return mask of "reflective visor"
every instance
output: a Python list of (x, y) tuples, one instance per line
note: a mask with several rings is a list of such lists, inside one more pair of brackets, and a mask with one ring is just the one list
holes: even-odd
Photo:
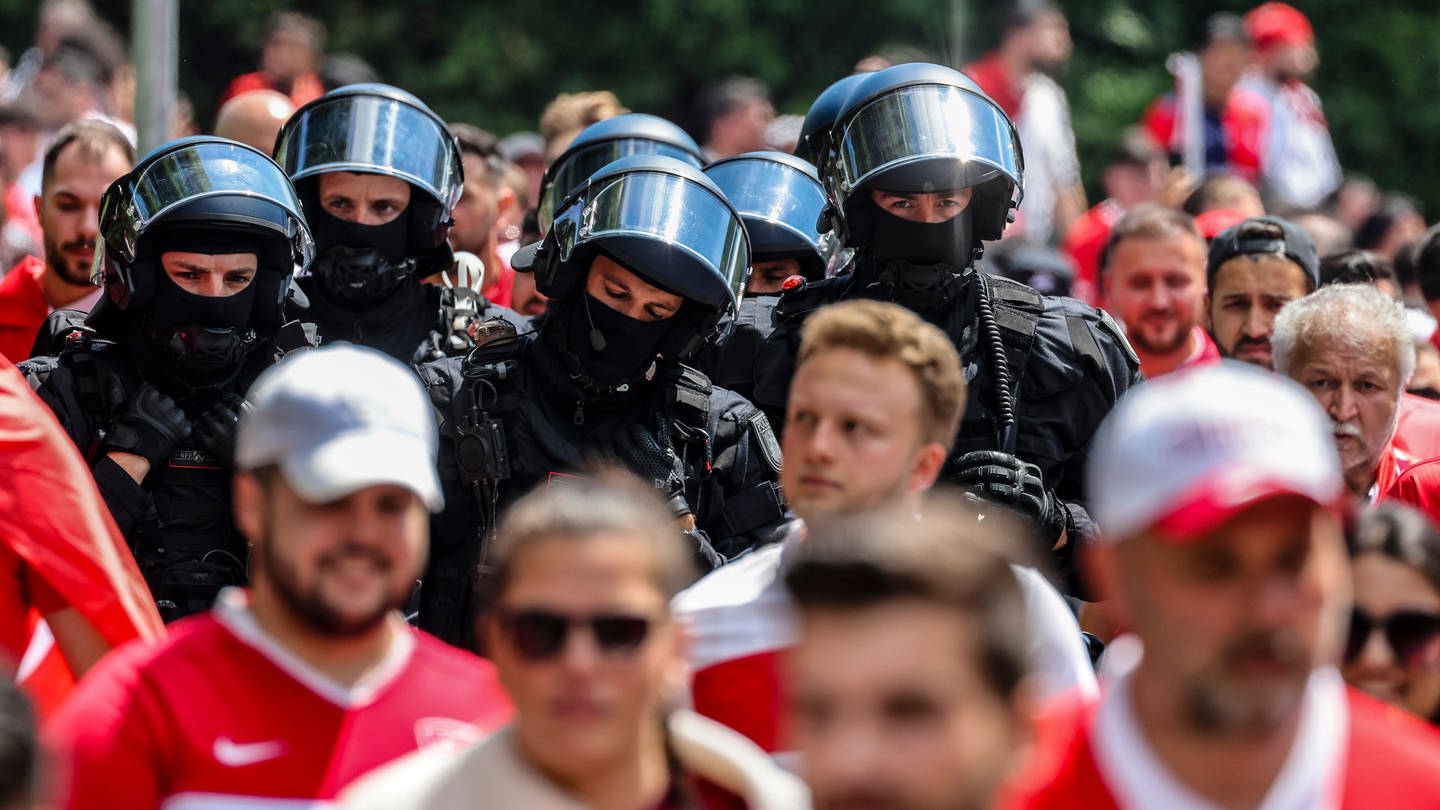
[(400, 178), (426, 191), (449, 210), (457, 203), (462, 189), (462, 166), (451, 135), (441, 122), (420, 109), (393, 98), (354, 95), (338, 97), (331, 102), (313, 105), (287, 124), (275, 157), (293, 180), (331, 171), (379, 173)]
[[(666, 244), (705, 266), (711, 272), (700, 272), (682, 267), (633, 268), (637, 273), (683, 297), (716, 306), (733, 303), (732, 292), (743, 281), (749, 258), (749, 247), (744, 228), (734, 212), (716, 193), (694, 182), (672, 174), (640, 171), (609, 177), (594, 184), (559, 213), (553, 228), (561, 259), (566, 261), (577, 247), (602, 239), (633, 236)], [(717, 273), (724, 281), (723, 286), (715, 284)]]
[(699, 169), (703, 165), (693, 153), (680, 147), (645, 138), (621, 138), (596, 143), (578, 150), (558, 163), (543, 192), (538, 212), (539, 222), (542, 230), (548, 230), (554, 210), (598, 171), (618, 159), (634, 155), (658, 155), (678, 159)]
[(783, 233), (788, 236), (782, 243), (770, 244), (771, 239), (762, 238), (753, 227), (750, 234), (752, 251), (757, 254), (768, 252), (795, 251), (805, 249), (820, 250), (821, 237), (815, 227), (826, 202), (824, 192), (818, 181), (793, 167), (772, 160), (744, 159), (729, 161), (710, 167), (706, 172), (750, 226), (750, 220), (757, 220), (776, 227), (763, 229), (775, 238)]
[[(203, 142), (162, 155), (137, 174), (117, 181), (124, 191), (117, 194), (114, 185), (105, 197), (106, 204), (100, 213), (100, 230), (109, 244), (129, 259), (133, 259), (138, 235), (176, 206), (215, 196), (237, 197), (271, 202), (283, 209), (292, 218), (287, 238), (297, 241), (306, 266), (313, 257), (314, 248), (304, 222), (299, 201), (288, 178), (276, 164), (258, 152), (236, 144)], [(257, 224), (275, 228), (276, 222), (257, 220)]]
[[(839, 146), (840, 197), (845, 197), (875, 179), (883, 190), (929, 193), (971, 186), (1003, 173), (1015, 183), (1017, 194), (1023, 180), (1023, 163), (1015, 129), (996, 105), (980, 96), (949, 85), (920, 85), (902, 88), (874, 100), (845, 123)], [(918, 170), (912, 173), (903, 170), (912, 166)]]

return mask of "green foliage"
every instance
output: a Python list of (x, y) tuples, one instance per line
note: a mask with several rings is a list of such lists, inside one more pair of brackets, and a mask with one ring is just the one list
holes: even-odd
[[(448, 120), (468, 120), (499, 133), (533, 128), (544, 105), (558, 92), (609, 87), (635, 110), (662, 114), (693, 129), (696, 96), (707, 81), (735, 73), (757, 76), (772, 85), (780, 112), (803, 114), (813, 97), (867, 53), (892, 45), (914, 45), (949, 63), (973, 59), (993, 43), (1001, 4), (990, 0), (810, 0), (615, 0), (602, 4), (572, 0), (499, 3), (470, 0), (293, 0), (181, 0), (181, 85), (206, 124), (213, 115), (215, 102), (230, 77), (253, 69), (268, 16), (287, 7), (322, 19), (330, 29), (329, 52), (354, 52), (373, 64), (383, 79), (416, 92)], [(1343, 166), (1373, 176), (1382, 186), (1413, 193), (1440, 215), (1440, 151), (1430, 149), (1432, 133), (1440, 131), (1440, 106), (1431, 102), (1440, 72), (1440, 16), (1428, 0), (1399, 0), (1384, 4), (1345, 0), (1296, 0), (1316, 26), (1323, 63), (1314, 83), (1325, 103)], [(1098, 171), (1111, 144), (1172, 81), (1164, 68), (1166, 55), (1190, 46), (1207, 15), (1220, 9), (1242, 12), (1255, 3), (1223, 0), (1202, 6), (1178, 0), (1061, 0), (1069, 15), (1076, 52), (1061, 80), (1070, 95), (1077, 140), (1092, 198), (1098, 194)], [(0, 42), (17, 56), (32, 39), (38, 0), (0, 0)], [(128, 31), (132, 0), (92, 0), (105, 18)]]

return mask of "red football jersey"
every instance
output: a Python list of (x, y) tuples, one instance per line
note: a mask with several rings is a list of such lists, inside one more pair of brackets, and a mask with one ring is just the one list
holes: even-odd
[(269, 637), (252, 618), (241, 591), (226, 591), (212, 613), (173, 624), (164, 643), (126, 645), (101, 663), (80, 685), (46, 731), (46, 742), (56, 756), (61, 807), (182, 810), (197, 807), (292, 808), (334, 798), (349, 782), (380, 765), (428, 744), (468, 742), (503, 725), (512, 709), (490, 663), (417, 632), (402, 634), (384, 663), (363, 682), (347, 689), (323, 676)]

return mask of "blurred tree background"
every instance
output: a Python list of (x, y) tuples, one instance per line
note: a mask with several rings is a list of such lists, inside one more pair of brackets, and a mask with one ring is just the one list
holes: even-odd
[[(507, 3), (466, 0), (290, 0), (195, 0), (181, 3), (180, 89), (192, 100), (202, 127), (212, 120), (216, 98), (232, 76), (253, 70), (271, 12), (290, 8), (317, 17), (329, 27), (328, 53), (355, 53), (375, 67), (382, 79), (415, 92), (448, 120), (469, 121), (501, 134), (535, 128), (540, 111), (557, 92), (610, 88), (632, 109), (664, 115), (693, 129), (696, 92), (708, 81), (736, 73), (756, 76), (771, 85), (779, 112), (803, 114), (814, 96), (866, 54), (899, 45), (918, 49), (953, 65), (975, 58), (994, 43), (1003, 3), (992, 0), (845, 0), (616, 0), (602, 5), (580, 0), (535, 0)], [(1368, 174), (1384, 187), (1416, 195), (1433, 217), (1440, 214), (1440, 150), (1431, 148), (1432, 133), (1440, 132), (1440, 105), (1434, 102), (1440, 74), (1440, 11), (1431, 0), (1396, 0), (1383, 4), (1346, 0), (1298, 0), (1316, 28), (1322, 64), (1312, 83), (1325, 103), (1340, 158), (1347, 171)], [(1158, 0), (1060, 0), (1069, 18), (1076, 51), (1060, 79), (1069, 94), (1082, 164), (1092, 198), (1097, 198), (1100, 165), (1121, 131), (1137, 120), (1149, 101), (1172, 85), (1164, 66), (1167, 55), (1192, 45), (1206, 16), (1220, 10), (1243, 13), (1256, 2)], [(0, 0), (0, 43), (17, 56), (32, 39), (38, 0)], [(101, 14), (128, 35), (131, 0), (92, 0)]]

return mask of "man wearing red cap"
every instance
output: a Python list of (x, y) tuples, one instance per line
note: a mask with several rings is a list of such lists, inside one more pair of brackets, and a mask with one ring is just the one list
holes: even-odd
[(1283, 2), (1266, 2), (1245, 15), (1245, 26), (1255, 49), (1257, 68), (1240, 86), (1266, 98), (1270, 108), (1269, 128), (1262, 158), (1263, 186), (1267, 195), (1287, 205), (1300, 208), (1314, 207), (1341, 184), (1341, 171), (1318, 95), (1303, 81), (1318, 65), (1313, 29), (1304, 14)]
[(1317, 808), (1440, 807), (1440, 739), (1431, 728), (1346, 687), (1335, 665), (1343, 643), (1350, 591), (1343, 525), (1345, 487), (1326, 417), (1304, 390), (1281, 377), (1239, 364), (1225, 364), (1153, 382), (1120, 403), (1097, 434), (1087, 469), (1093, 510), (1107, 542), (1096, 545), (1092, 573), (1144, 647), (1127, 661), (1110, 663), (1115, 675), (1097, 706), (1070, 709), (1046, 720), (1033, 770), (1023, 783), (1017, 805), (1031, 808), (1252, 807)]

